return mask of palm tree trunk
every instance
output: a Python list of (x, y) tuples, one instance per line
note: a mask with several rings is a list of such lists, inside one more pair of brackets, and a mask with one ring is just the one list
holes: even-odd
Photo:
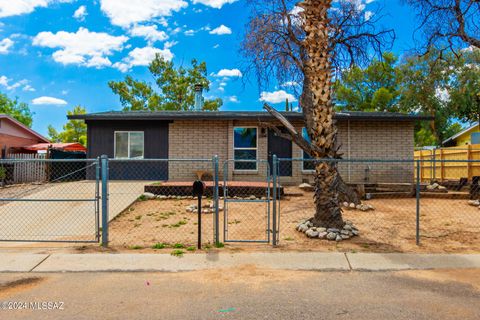
[(301, 101), (308, 133), (312, 142), (317, 148), (314, 157), (318, 159), (330, 159), (316, 164), (315, 177), (315, 193), (314, 197), (316, 208), (315, 216), (310, 220), (316, 226), (340, 228), (344, 226), (339, 199), (339, 187), (341, 179), (339, 175), (337, 165), (334, 160), (338, 158), (337, 149), (337, 129), (334, 123), (334, 110), (332, 102), (332, 90), (331, 49), (329, 38), (328, 19), (328, 11), (331, 6), (332, 0), (305, 0), (298, 4), (303, 10), (305, 36), (304, 45), (306, 56), (304, 63), (304, 86)]

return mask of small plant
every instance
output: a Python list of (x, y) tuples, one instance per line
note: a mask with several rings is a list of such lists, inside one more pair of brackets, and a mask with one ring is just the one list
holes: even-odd
[(169, 227), (169, 225), (167, 224), (163, 224), (162, 227), (165, 228)]
[(0, 166), (0, 181), (1, 187), (4, 187), (5, 186), (6, 172), (7, 174), (6, 168), (2, 166), (1, 168)]
[(153, 248), (151, 249), (163, 249), (168, 247), (168, 245), (164, 243), (157, 243), (151, 247)]
[(143, 217), (141, 215), (137, 215), (135, 218), (137, 220), (139, 220)]
[(186, 248), (185, 247), (184, 245), (180, 243), (177, 243), (173, 245), (173, 248), (180, 249)]
[(196, 251), (196, 247), (195, 246), (191, 246), (186, 248), (187, 251), (192, 251), (190, 252), (195, 251)]
[(133, 245), (135, 246), (131, 246), (130, 249), (134, 250), (138, 250), (143, 249), (143, 247), (139, 245)]
[(216, 243), (215, 246), (217, 248), (224, 248), (225, 247), (224, 243), (218, 242), (220, 243)]
[(140, 196), (139, 196), (137, 200), (140, 201), (144, 201), (148, 199), (144, 196), (146, 195), (142, 195)]
[(178, 224), (181, 225), (186, 225), (187, 223), (187, 221), (183, 220), (181, 221), (179, 221)]
[(285, 237), (284, 240), (287, 241), (292, 241), (295, 240), (291, 237)]
[(183, 256), (184, 252), (183, 250), (173, 250), (171, 253), (172, 256), (181, 257)]
[(202, 247), (207, 250), (208, 250), (212, 248), (210, 244), (207, 244)]

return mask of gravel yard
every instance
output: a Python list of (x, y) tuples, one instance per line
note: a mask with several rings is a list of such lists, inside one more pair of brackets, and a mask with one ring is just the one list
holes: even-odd
[[(480, 209), (469, 205), (466, 200), (432, 199), (421, 199), (421, 246), (415, 245), (416, 220), (416, 198), (375, 199), (363, 202), (374, 207), (373, 211), (344, 210), (344, 220), (350, 220), (360, 230), (360, 236), (338, 242), (319, 239), (310, 239), (295, 229), (299, 221), (311, 217), (314, 211), (313, 194), (309, 192), (303, 192), (296, 188), (287, 188), (286, 192), (297, 196), (286, 196), (281, 201), (280, 232), (279, 250), (355, 251), (394, 252), (433, 252), (437, 253), (448, 252), (480, 252)], [(197, 213), (188, 212), (186, 208), (197, 203), (194, 199), (157, 199), (151, 200), (137, 201), (110, 223), (110, 236), (111, 244), (114, 248), (144, 250), (148, 250), (157, 243), (168, 244), (170, 248), (176, 244), (184, 247), (195, 246), (197, 239)], [(267, 240), (267, 208), (265, 203), (238, 202), (228, 204), (227, 239), (258, 240)], [(202, 232), (204, 244), (211, 245), (213, 241), (213, 214), (203, 214)], [(225, 248), (238, 251), (251, 250), (271, 250), (271, 246), (263, 244), (239, 243), (228, 243)], [(220, 235), (223, 240), (224, 215), (221, 210), (220, 219)], [(208, 204), (212, 201), (207, 199), (203, 202)], [(223, 207), (223, 200), (219, 205)]]

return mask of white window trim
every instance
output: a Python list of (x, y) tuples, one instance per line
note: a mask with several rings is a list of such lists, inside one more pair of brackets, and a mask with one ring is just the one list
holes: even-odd
[[(300, 165), (302, 165), (301, 170), (302, 168), (302, 173), (310, 174), (315, 172), (315, 170), (309, 170), (305, 169), (305, 161), (302, 160), (302, 164)], [(301, 148), (302, 154), (302, 159), (305, 159), (305, 151), (302, 149)], [(301, 128), (302, 136), (303, 137), (304, 128), (305, 129), (307, 128), (303, 127)]]
[[(234, 166), (232, 171), (241, 173), (242, 172), (249, 173), (258, 172), (258, 157), (259, 135), (259, 131), (257, 126), (234, 126), (233, 128), (232, 135), (233, 133), (232, 141)], [(255, 128), (256, 130), (256, 147), (254, 148), (235, 148), (235, 129), (239, 129), (237, 128), (246, 129), (251, 128)], [(255, 165), (255, 169), (235, 169), (235, 150), (255, 150), (256, 152)]]
[[(134, 159), (144, 159), (145, 153), (145, 135), (144, 131), (127, 131), (123, 130), (121, 131), (114, 131), (114, 158), (117, 159), (131, 159), (130, 156), (130, 134), (133, 133), (142, 133), (143, 139), (142, 144), (143, 142), (143, 153), (142, 157), (138, 157)], [(128, 148), (128, 156), (126, 157), (117, 157), (116, 154), (116, 134), (118, 133), (128, 133), (128, 138), (127, 142)]]

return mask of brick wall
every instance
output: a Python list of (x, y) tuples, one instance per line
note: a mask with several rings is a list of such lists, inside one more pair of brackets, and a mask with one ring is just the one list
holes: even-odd
[[(229, 180), (262, 181), (266, 180), (268, 153), (268, 139), (266, 134), (262, 135), (258, 127), (257, 159), (265, 161), (259, 163), (257, 172), (241, 172), (233, 170), (233, 162), (228, 162), (225, 167), (225, 160), (234, 158), (233, 145), (233, 128), (239, 126), (258, 126), (258, 121), (176, 121), (169, 126), (169, 159), (178, 159), (194, 158), (203, 159), (211, 159), (216, 153), (219, 157), (220, 173), (227, 172)], [(340, 150), (344, 158), (359, 159), (412, 159), (414, 147), (413, 122), (351, 121), (349, 125), (347, 121), (337, 123), (339, 130), (339, 141), (342, 146)], [(341, 173), (345, 180), (353, 182), (364, 182), (367, 175), (371, 182), (411, 182), (413, 178), (413, 164), (392, 163), (384, 164), (350, 164), (342, 163), (340, 167)], [(213, 171), (211, 163), (178, 162), (171, 161), (169, 165), (169, 177), (173, 180), (191, 180), (195, 178), (195, 170)], [(302, 170), (302, 161), (294, 161), (292, 165), (292, 177), (281, 177), (284, 183), (296, 183), (312, 180), (312, 174)], [(293, 143), (292, 150), (292, 158), (303, 158), (302, 150)], [(294, 123), (300, 131), (302, 123)], [(222, 173), (219, 179), (224, 179)]]

